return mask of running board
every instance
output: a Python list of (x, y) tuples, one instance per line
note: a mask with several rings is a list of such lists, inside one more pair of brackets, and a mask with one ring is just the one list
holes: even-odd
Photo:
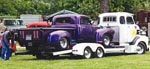
[(109, 49), (105, 49), (105, 53), (125, 53), (125, 48), (107, 48)]
[(72, 53), (72, 50), (67, 50), (63, 51), (53, 52), (53, 56), (64, 54)]

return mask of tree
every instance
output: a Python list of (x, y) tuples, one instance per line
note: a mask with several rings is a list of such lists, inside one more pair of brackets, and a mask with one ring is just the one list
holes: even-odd
[(112, 12), (116, 12), (120, 11), (120, 12), (125, 10), (125, 6), (124, 8), (123, 3), (124, 3), (123, 0), (110, 0), (110, 11)]
[(100, 13), (104, 13), (109, 11), (109, 0), (100, 0)]
[(16, 15), (17, 14), (17, 10), (15, 9), (13, 4), (12, 1), (13, 0), (0, 0), (0, 15)]
[(99, 8), (100, 4), (99, 6), (99, 1), (97, 0), (83, 0), (82, 2), (80, 1), (79, 5), (78, 3), (79, 7), (77, 10), (78, 13), (84, 14), (89, 16), (93, 19), (95, 19), (99, 14), (100, 9)]
[(121, 11), (134, 13), (139, 9), (141, 9), (150, 10), (149, 7), (150, 7), (149, 2), (150, 4), (150, 0), (0, 0), (0, 15), (12, 15), (29, 14), (39, 14), (46, 15), (54, 13), (64, 9), (73, 11), (78, 13), (87, 15), (93, 18), (97, 17), (99, 13), (102, 13), (110, 11), (111, 12), (121, 12)]

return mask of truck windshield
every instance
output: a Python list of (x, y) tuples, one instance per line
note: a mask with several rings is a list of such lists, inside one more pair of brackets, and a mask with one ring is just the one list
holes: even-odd
[(57, 23), (55, 24), (74, 24), (73, 20), (69, 17), (66, 17), (62, 18), (57, 18), (55, 22)]
[(134, 24), (134, 22), (132, 18), (133, 17), (127, 17), (127, 24)]

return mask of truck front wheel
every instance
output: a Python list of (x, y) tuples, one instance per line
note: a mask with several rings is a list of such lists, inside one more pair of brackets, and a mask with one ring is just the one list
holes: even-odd
[(103, 45), (105, 46), (109, 46), (111, 41), (111, 39), (108, 35), (104, 35), (103, 38)]
[(144, 54), (146, 50), (146, 48), (144, 47), (146, 47), (144, 43), (143, 42), (139, 42), (141, 43), (138, 43), (137, 48), (137, 54)]

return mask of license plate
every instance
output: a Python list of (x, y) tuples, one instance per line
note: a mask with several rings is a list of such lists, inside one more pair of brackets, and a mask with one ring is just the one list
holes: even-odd
[(31, 35), (26, 35), (26, 40), (32, 40), (32, 39)]

